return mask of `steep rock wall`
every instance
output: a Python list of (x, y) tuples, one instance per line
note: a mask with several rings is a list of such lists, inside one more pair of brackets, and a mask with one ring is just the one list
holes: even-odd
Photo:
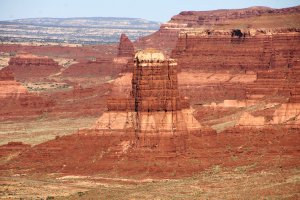
[(205, 31), (192, 31), (190, 32), (183, 32), (181, 33), (176, 47), (171, 54), (173, 58), (177, 59), (179, 67), (183, 70), (189, 69), (204, 70), (223, 70), (244, 71), (248, 70), (252, 71), (263, 70), (267, 70), (275, 68), (289, 68), (293, 67), (300, 56), (300, 32), (292, 32), (268, 34), (267, 33), (251, 35), (248, 31), (246, 35), (240, 36), (234, 36), (232, 31), (213, 32)]

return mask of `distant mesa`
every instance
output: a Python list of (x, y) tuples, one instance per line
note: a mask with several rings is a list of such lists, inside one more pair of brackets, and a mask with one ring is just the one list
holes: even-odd
[[(237, 20), (248, 19), (252, 17), (258, 17), (264, 15), (264, 16), (273, 15), (283, 15), (295, 13), (299, 13), (300, 9), (300, 5), (295, 7), (279, 9), (274, 9), (266, 7), (253, 7), (241, 9), (230, 9), (232, 10), (224, 9), (208, 11), (184, 11), (177, 15), (173, 16), (170, 22), (171, 23), (184, 24), (188, 27), (193, 27), (208, 26), (217, 25), (215, 26), (221, 25), (225, 26), (233, 22), (229, 20)], [(252, 21), (256, 21), (253, 18)], [(261, 22), (263, 23), (264, 18)], [(234, 22), (230, 24), (234, 24)], [(274, 24), (274, 19), (273, 22)]]
[(41, 79), (47, 77), (52, 74), (58, 73), (62, 67), (57, 62), (52, 59), (45, 56), (39, 56), (30, 54), (25, 52), (22, 52), (13, 57), (9, 60), (9, 65), (5, 68), (8, 70), (12, 71), (14, 74), (17, 80), (21, 80), (29, 78)]

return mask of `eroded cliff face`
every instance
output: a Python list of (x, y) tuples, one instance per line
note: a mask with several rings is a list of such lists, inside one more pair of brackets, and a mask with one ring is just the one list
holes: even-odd
[(179, 67), (183, 70), (190, 69), (212, 71), (247, 71), (268, 70), (278, 68), (285, 69), (294, 67), (300, 55), (300, 29), (294, 30), (250, 30), (199, 30), (195, 29), (185, 32), (181, 32), (175, 49), (172, 52), (172, 57), (178, 60)]
[(53, 102), (37, 95), (28, 92), (27, 88), (20, 83), (15, 80), (12, 72), (6, 69), (2, 69), (0, 72), (0, 108), (1, 106), (0, 113), (0, 120), (7, 120), (10, 118), (23, 118), (35, 116), (40, 114), (45, 111), (49, 110), (53, 106)]
[(13, 74), (11, 71), (7, 70), (0, 70), (0, 98), (13, 98), (11, 99), (17, 98), (21, 95), (23, 95), (27, 93), (28, 92), (26, 88), (16, 81), (15, 82)]
[[(192, 78), (190, 81), (183, 81), (184, 85), (180, 88), (190, 91), (183, 94), (190, 98), (192, 102), (192, 106), (203, 105), (198, 107), (199, 119), (202, 124), (206, 124), (218, 131), (222, 131), (233, 126), (247, 126), (260, 128), (275, 124), (277, 125), (299, 127), (299, 113), (298, 109), (291, 113), (291, 106), (296, 108), (299, 101), (299, 94), (300, 80), (299, 82), (300, 35), (297, 29), (287, 30), (281, 29), (268, 32), (254, 31), (217, 31), (215, 30), (210, 32), (197, 30), (189, 32), (183, 32), (178, 41), (177, 48), (173, 50), (173, 57), (177, 58), (179, 65), (183, 74), (187, 77), (200, 77), (199, 84), (193, 84)], [(232, 114), (219, 115), (219, 119), (211, 120), (209, 118), (200, 120), (204, 115), (216, 117), (213, 113), (223, 112), (224, 109)], [(207, 111), (208, 107), (212, 110)]]

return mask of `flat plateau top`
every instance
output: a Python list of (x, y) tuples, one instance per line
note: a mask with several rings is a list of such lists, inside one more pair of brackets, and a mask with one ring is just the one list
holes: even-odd
[(164, 61), (165, 59), (165, 57), (163, 53), (158, 50), (154, 49), (147, 49), (139, 51), (135, 54), (135, 58), (139, 60), (140, 61)]

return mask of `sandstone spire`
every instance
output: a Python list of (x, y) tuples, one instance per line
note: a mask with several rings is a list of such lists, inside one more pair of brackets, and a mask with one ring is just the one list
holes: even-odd
[(128, 37), (127, 36), (127, 35), (123, 33), (124, 34), (121, 34), (118, 50), (118, 57), (132, 57), (134, 54), (134, 47), (132, 43)]

